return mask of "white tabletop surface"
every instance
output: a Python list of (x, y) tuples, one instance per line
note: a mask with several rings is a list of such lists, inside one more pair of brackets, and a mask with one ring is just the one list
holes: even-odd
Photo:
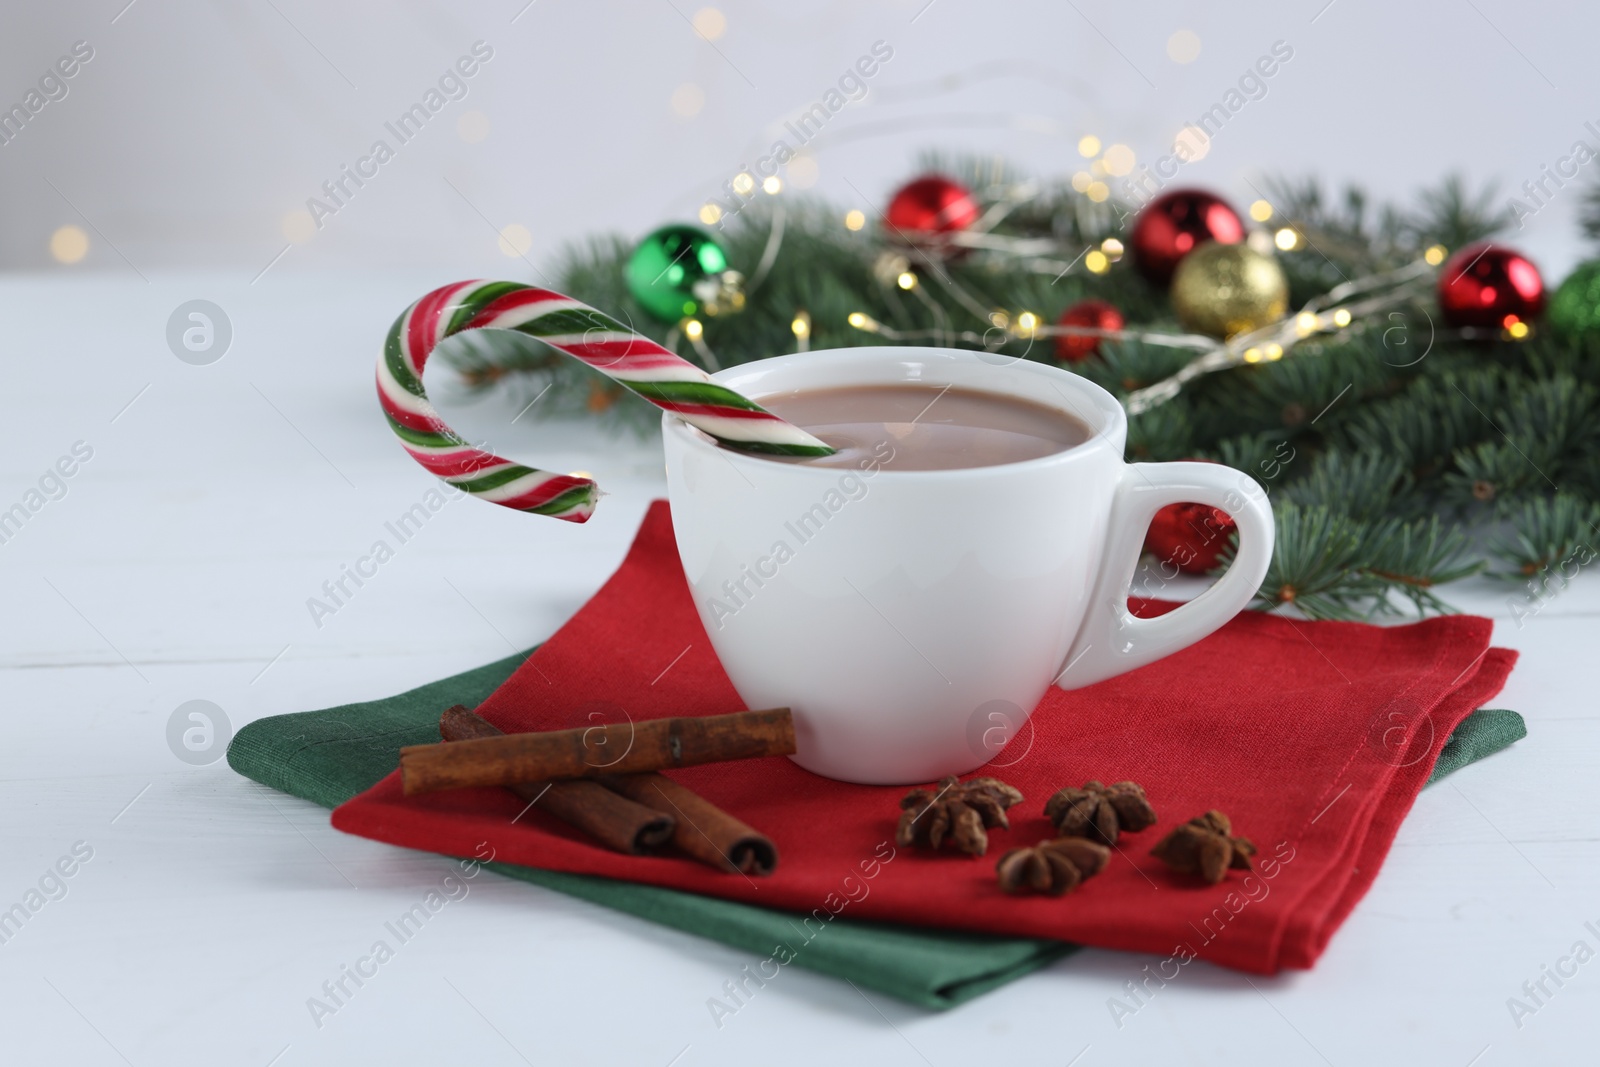
[[(462, 426), (555, 469), (592, 469), (611, 494), (587, 526), (539, 520), (469, 501), (448, 506), (319, 629), (305, 603), (433, 484), (399, 450), (379, 416), (371, 384), (372, 358), (393, 315), (443, 277), (135, 277), (131, 275), (0, 281), (9, 442), (0, 453), (0, 512), (18, 502), (79, 441), (94, 453), (0, 550), (0, 704), (8, 742), (0, 750), (0, 910), (46, 881), (55, 893), (0, 949), (0, 1063), (161, 1064), (536, 1063), (690, 1065), (719, 1063), (1048, 1064), (1531, 1064), (1594, 1062), (1600, 962), (1588, 961), (1536, 1004), (1522, 988), (1583, 943), (1600, 952), (1600, 716), (1594, 704), (1600, 582), (1586, 573), (1519, 628), (1505, 602), (1517, 592), (1482, 580), (1449, 591), (1458, 607), (1496, 617), (1496, 642), (1523, 658), (1497, 705), (1520, 710), (1530, 725), (1526, 740), (1422, 793), (1375, 884), (1313, 970), (1264, 980), (1196, 963), (1118, 1028), (1106, 1003), (1153, 958), (1090, 949), (947, 1013), (925, 1011), (792, 967), (718, 1029), (705, 1003), (756, 956), (515, 881), (483, 874), (320, 1027), (306, 1003), (455, 866), (452, 861), (334, 832), (324, 809), (247, 782), (220, 761), (197, 767), (178, 760), (166, 741), (169, 716), (186, 700), (213, 700), (236, 728), (258, 717), (388, 695), (504, 655), (547, 637), (617, 565), (648, 501), (664, 492), (657, 445), (519, 419), (514, 397), (446, 405)], [(165, 342), (168, 315), (195, 297), (217, 302), (232, 320), (231, 349), (211, 366), (181, 363)], [(75, 848), (93, 854), (57, 889), (46, 873)], [(1511, 997), (1537, 1009), (1513, 1019)]]

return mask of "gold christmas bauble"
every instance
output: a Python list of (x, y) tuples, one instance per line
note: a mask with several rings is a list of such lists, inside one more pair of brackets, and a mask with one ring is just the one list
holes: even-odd
[(1207, 242), (1186, 255), (1179, 263), (1171, 285), (1171, 301), (1178, 320), (1188, 330), (1220, 338), (1249, 332), (1281, 319), (1287, 313), (1289, 292), (1287, 278), (1275, 258), (1244, 245)]

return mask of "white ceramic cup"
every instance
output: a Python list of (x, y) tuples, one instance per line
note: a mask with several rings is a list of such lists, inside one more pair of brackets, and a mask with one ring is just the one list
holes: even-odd
[[(793, 391), (909, 382), (972, 389), (1029, 400), (1071, 414), (1094, 432), (1086, 443), (1043, 458), (981, 468), (911, 471), (880, 464), (861, 470), (816, 467), (728, 451), (674, 416), (663, 420), (669, 494), (678, 549), (702, 621), (721, 662), (747, 707), (790, 706), (797, 726), (796, 763), (820, 775), (864, 784), (910, 784), (968, 771), (989, 762), (1015, 736), (1052, 682), (1070, 691), (1128, 671), (1179, 650), (1215, 631), (1248, 603), (1266, 573), (1275, 536), (1267, 494), (1249, 476), (1225, 466), (1192, 462), (1125, 464), (1126, 415), (1114, 397), (1088, 380), (1056, 367), (968, 351), (912, 347), (864, 347), (783, 356), (739, 365), (714, 378), (756, 400)], [(1129, 590), (1148, 525), (1159, 508), (1186, 500), (1214, 506), (1233, 516), (1240, 536), (1236, 558), (1223, 577), (1193, 601), (1157, 618), (1137, 619), (1127, 609)]]

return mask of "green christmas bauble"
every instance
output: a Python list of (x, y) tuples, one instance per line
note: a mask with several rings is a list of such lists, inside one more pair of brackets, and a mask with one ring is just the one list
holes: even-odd
[(1579, 265), (1560, 285), (1550, 300), (1546, 313), (1546, 321), (1554, 331), (1570, 338), (1600, 335), (1600, 260), (1592, 260)]
[(659, 228), (640, 241), (628, 262), (625, 274), (630, 293), (653, 316), (668, 323), (702, 313), (713, 316), (738, 309), (744, 304), (739, 272), (729, 270), (725, 251), (707, 232), (691, 225), (675, 224)]

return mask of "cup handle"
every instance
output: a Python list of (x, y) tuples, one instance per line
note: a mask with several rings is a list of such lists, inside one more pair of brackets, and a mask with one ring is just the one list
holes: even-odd
[[(1272, 556), (1275, 528), (1266, 492), (1249, 475), (1222, 465), (1194, 462), (1125, 464), (1112, 506), (1103, 565), (1093, 591), (1088, 614), (1055, 682), (1063, 689), (1078, 689), (1155, 661), (1212, 634), (1246, 606), (1258, 590)], [(1218, 581), (1192, 601), (1156, 618), (1137, 618), (1128, 611), (1127, 600), (1148, 527), (1160, 508), (1185, 501), (1217, 507), (1231, 515), (1238, 529), (1238, 546), (1233, 562)]]

